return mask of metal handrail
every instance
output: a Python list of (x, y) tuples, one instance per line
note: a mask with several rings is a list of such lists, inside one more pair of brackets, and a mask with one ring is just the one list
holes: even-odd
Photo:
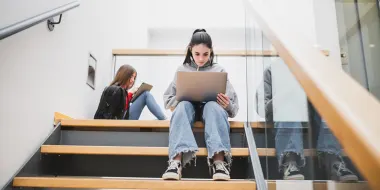
[(252, 166), (254, 173), (256, 183), (257, 187), (258, 190), (267, 190), (267, 186), (266, 183), (262, 169), (256, 145), (252, 131), (252, 128), (248, 122), (245, 122), (244, 125), (245, 133), (247, 141), (249, 151), (251, 160), (252, 162)]
[(61, 6), (52, 10), (43, 13), (24, 20), (0, 29), (0, 40), (1, 40), (19, 32), (45, 21), (49, 19), (50, 18), (57, 16), (67, 11), (77, 7), (80, 5), (80, 2), (77, 0), (70, 3)]

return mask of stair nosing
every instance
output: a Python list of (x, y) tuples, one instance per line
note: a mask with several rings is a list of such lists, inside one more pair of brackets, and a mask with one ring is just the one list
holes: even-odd
[[(91, 155), (118, 155), (141, 156), (168, 156), (168, 147), (158, 147), (136, 146), (98, 146), (76, 145), (41, 145), (41, 153), (46, 154), (68, 154)], [(249, 152), (248, 148), (245, 147), (241, 148), (231, 148), (232, 156), (249, 157)], [(259, 156), (266, 156), (271, 157), (276, 156), (275, 148), (257, 148)], [(315, 149), (304, 149), (305, 156), (315, 156), (316, 154)], [(197, 156), (207, 156), (207, 149), (202, 147), (197, 153)]]
[(114, 179), (97, 178), (65, 177), (16, 177), (13, 182), (13, 187), (39, 187), (62, 188), (113, 188), (111, 189), (118, 188), (143, 189), (149, 188), (158, 189), (178, 189), (179, 187), (182, 189), (216, 189), (220, 190), (225, 189), (232, 189), (236, 187), (240, 189), (251, 189), (251, 190), (256, 188), (256, 183), (251, 180), (234, 180), (226, 182), (218, 182), (210, 180), (192, 180), (190, 181), (186, 180), (176, 181), (154, 180), (136, 180)]

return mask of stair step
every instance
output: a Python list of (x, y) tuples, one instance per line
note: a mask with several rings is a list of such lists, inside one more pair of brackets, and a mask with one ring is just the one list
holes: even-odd
[[(119, 155), (142, 156), (168, 156), (168, 147), (153, 147), (131, 146), (90, 146), (68, 145), (41, 145), (41, 153), (48, 154), (71, 154), (94, 155)], [(232, 148), (231, 151), (233, 156), (247, 157), (249, 156), (249, 152), (248, 148)], [(275, 148), (257, 148), (259, 156), (269, 156), (271, 157), (276, 156)], [(305, 149), (304, 152), (305, 156), (316, 156), (315, 149)], [(199, 152), (197, 152), (197, 156), (207, 156), (207, 148), (199, 148)]]
[[(129, 146), (89, 146), (67, 145), (41, 145), (41, 153), (52, 154), (80, 154), (103, 155), (121, 155), (142, 156), (168, 156), (168, 147), (151, 147)], [(232, 148), (232, 154), (235, 156), (246, 156), (250, 155), (247, 148)], [(199, 153), (198, 151), (197, 156), (207, 156), (207, 148), (199, 148)]]
[[(224, 190), (231, 189), (254, 190), (256, 189), (256, 185), (255, 181), (245, 180), (232, 180), (227, 182), (219, 181), (213, 181), (209, 179), (194, 179), (190, 178), (179, 181), (165, 181), (158, 178), (125, 178), (103, 177), (15, 177), (13, 183), (13, 187), (23, 187), (46, 188), (74, 188), (83, 189), (81, 188), (92, 189), (158, 189), (156, 190), (165, 189), (179, 189), (186, 190), (188, 189), (201, 190), (205, 189), (210, 190)], [(332, 181), (290, 180), (292, 181), (278, 180), (276, 181), (268, 181), (268, 190), (287, 189), (295, 189), (314, 190), (326, 190), (333, 189), (356, 190), (369, 190), (370, 188), (367, 182), (347, 183), (343, 183)]]
[[(169, 128), (170, 122), (171, 121), (165, 120), (117, 120), (85, 119), (62, 119), (61, 122), (61, 126), (64, 127), (88, 127), (111, 128)], [(230, 121), (230, 127), (233, 128), (244, 128), (244, 122), (232, 121)], [(200, 128), (204, 128), (204, 124), (201, 122), (195, 122), (193, 127)]]
[(254, 181), (244, 180), (233, 180), (226, 182), (221, 181), (203, 180), (196, 180), (166, 181), (159, 179), (134, 179), (112, 178), (97, 178), (75, 177), (15, 177), (13, 183), (13, 187), (23, 187), (46, 188), (82, 188), (105, 189), (155, 189), (159, 190), (163, 189), (168, 190), (172, 189), (191, 190), (227, 190), (231, 189), (248, 190), (256, 190), (256, 184)]

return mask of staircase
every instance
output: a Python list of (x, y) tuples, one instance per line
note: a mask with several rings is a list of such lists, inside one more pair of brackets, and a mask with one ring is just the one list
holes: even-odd
[[(231, 122), (231, 141), (233, 160), (231, 175), (231, 181), (212, 181), (209, 172), (206, 159), (207, 153), (204, 140), (203, 125), (200, 121), (195, 123), (193, 131), (200, 149), (197, 155), (196, 167), (188, 167), (183, 170), (183, 179), (179, 181), (166, 181), (159, 179), (167, 167), (168, 155), (168, 137), (169, 121), (132, 121), (110, 120), (80, 120), (67, 118), (56, 120), (57, 124), (53, 131), (27, 163), (21, 169), (6, 189), (36, 188), (53, 189), (57, 188), (74, 189), (154, 189), (213, 190), (244, 189), (255, 190), (256, 186), (245, 135), (243, 122)], [(290, 183), (290, 188), (297, 184), (302, 186), (306, 182), (312, 188), (320, 190), (328, 189), (328, 183), (319, 181), (294, 181)], [(335, 183), (339, 187), (345, 189), (369, 189), (366, 183), (345, 184)], [(275, 148), (257, 148), (259, 156), (268, 156), (275, 159)], [(289, 186), (289, 182), (284, 183), (280, 181), (268, 181), (268, 189), (275, 190), (279, 187)], [(264, 128), (259, 122), (251, 126), (259, 133)], [(314, 150), (305, 150), (307, 157), (315, 154)]]

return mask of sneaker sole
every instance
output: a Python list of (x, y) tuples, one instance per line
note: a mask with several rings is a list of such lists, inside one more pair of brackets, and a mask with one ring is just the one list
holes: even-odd
[(181, 178), (179, 174), (173, 173), (165, 173), (162, 177), (163, 180), (180, 180)]
[(300, 174), (296, 174), (298, 175), (287, 176), (289, 177), (284, 177), (284, 180), (304, 180), (304, 175)]
[(214, 174), (213, 176), (213, 180), (218, 181), (226, 181), (230, 180), (230, 176), (229, 175), (221, 174), (217, 173), (219, 174)]
[(358, 177), (355, 175), (347, 175), (345, 176), (341, 176), (339, 179), (339, 181), (343, 182), (354, 181), (358, 181)]

